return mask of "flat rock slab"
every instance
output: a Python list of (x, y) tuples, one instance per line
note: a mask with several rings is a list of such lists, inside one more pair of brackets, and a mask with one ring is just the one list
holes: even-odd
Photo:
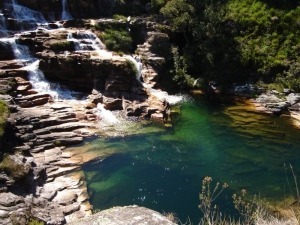
[(94, 225), (173, 225), (177, 224), (173, 222), (168, 219), (168, 218), (157, 212), (153, 210), (144, 207), (140, 207), (135, 205), (132, 206), (116, 207), (102, 211), (86, 218), (68, 223), (68, 225), (87, 225), (85, 224)]

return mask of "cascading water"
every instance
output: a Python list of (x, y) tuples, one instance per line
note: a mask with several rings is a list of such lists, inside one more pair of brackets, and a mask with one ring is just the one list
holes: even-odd
[(31, 83), (34, 89), (41, 93), (46, 93), (52, 96), (53, 99), (58, 99), (59, 95), (58, 93), (50, 88), (50, 83), (47, 81), (46, 80), (42, 71), (40, 70), (39, 69), (39, 64), (40, 60), (37, 60), (25, 67), (23, 69), (27, 70), (29, 74), (29, 80)]
[(139, 56), (133, 56), (135, 57), (130, 56), (126, 56), (127, 59), (134, 63), (135, 66), (137, 70), (136, 77), (137, 81), (146, 89), (153, 95), (155, 96), (162, 101), (166, 100), (171, 105), (175, 105), (183, 101), (184, 101), (184, 97), (181, 95), (170, 95), (166, 92), (159, 90), (157, 90), (144, 83), (141, 81), (142, 75), (142, 65), (143, 67), (141, 60)]
[(52, 96), (53, 99), (74, 99), (73, 95), (78, 93), (67, 90), (62, 89), (59, 85), (53, 84), (47, 81), (44, 76), (43, 72), (39, 69), (39, 60), (35, 58), (30, 54), (29, 49), (28, 47), (24, 45), (20, 45), (16, 43), (16, 38), (2, 38), (1, 37), (0, 42), (3, 43), (9, 47), (10, 47), (13, 52), (16, 59), (22, 61), (24, 65), (23, 69), (27, 70), (29, 74), (29, 80), (34, 88), (35, 89), (39, 92), (47, 93)]
[(67, 36), (67, 40), (72, 42), (76, 45), (75, 46), (76, 51), (92, 51), (96, 52), (98, 56), (110, 58), (112, 57), (112, 53), (105, 50), (105, 46), (99, 38), (93, 33), (89, 31), (78, 30), (75, 32), (69, 32)]
[(7, 34), (6, 23), (4, 15), (1, 13), (0, 14), (0, 37), (5, 37), (9, 34)]
[(142, 64), (141, 60), (139, 56), (128, 56), (130, 55), (126, 56), (127, 59), (134, 63), (135, 66), (137, 70), (136, 77), (137, 81), (139, 82), (145, 87), (146, 84), (145, 84), (141, 82), (142, 74)]
[(66, 0), (62, 0), (62, 11), (61, 20), (69, 20), (73, 19), (73, 18), (69, 12), (68, 3), (68, 1)]
[(96, 112), (95, 112), (98, 117), (101, 118), (101, 122), (106, 125), (112, 125), (120, 123), (120, 120), (110, 111), (105, 109), (103, 105), (100, 102), (97, 106)]
[(30, 9), (24, 6), (18, 4), (16, 0), (12, 0), (11, 7), (12, 5), (13, 12), (13, 16), (18, 20), (22, 20), (33, 21), (39, 23), (46, 23), (46, 21), (44, 17), (41, 13)]

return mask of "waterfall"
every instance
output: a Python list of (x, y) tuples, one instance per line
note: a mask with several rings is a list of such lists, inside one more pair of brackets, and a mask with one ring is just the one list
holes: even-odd
[(58, 93), (55, 91), (51, 90), (50, 85), (51, 84), (47, 81), (46, 80), (42, 71), (40, 70), (39, 69), (39, 64), (40, 60), (37, 60), (25, 67), (23, 69), (27, 70), (29, 74), (29, 80), (31, 83), (34, 89), (42, 93), (47, 93), (52, 96), (53, 99), (58, 99)]
[(46, 23), (46, 21), (44, 17), (41, 13), (30, 9), (24, 6), (18, 4), (16, 0), (12, 0), (12, 4), (13, 14), (14, 18), (18, 20), (23, 20), (40, 23)]
[(137, 70), (136, 77), (137, 81), (143, 85), (145, 87), (146, 84), (145, 84), (141, 82), (142, 74), (142, 64), (141, 60), (139, 56), (129, 56), (129, 55), (125, 57), (132, 62), (132, 64), (133, 62)]
[(29, 80), (31, 83), (34, 89), (35, 89), (39, 92), (42, 92), (50, 94), (53, 98), (54, 99), (74, 99), (73, 95), (78, 95), (78, 93), (77, 92), (73, 92), (66, 89), (61, 88), (59, 85), (48, 82), (45, 78), (43, 73), (39, 68), (39, 62), (41, 61), (35, 58), (31, 55), (28, 47), (23, 45), (16, 44), (16, 39), (14, 38), (1, 38), (0, 41), (1, 42), (7, 45), (9, 45), (14, 54), (15, 58), (23, 62), (24, 66), (22, 69), (27, 70), (29, 75)]
[(9, 34), (7, 34), (6, 23), (4, 15), (1, 13), (0, 14), (0, 37), (5, 37)]
[(54, 91), (50, 90), (50, 84), (46, 80), (43, 73), (39, 69), (39, 60), (36, 59), (32, 57), (27, 46), (21, 45), (16, 44), (15, 38), (8, 38), (10, 39), (6, 39), (10, 44), (13, 51), (16, 59), (21, 60), (25, 63), (26, 66), (22, 68), (26, 70), (27, 70), (29, 74), (29, 80), (34, 88), (35, 89), (40, 92), (45, 92), (49, 94), (54, 98), (56, 99), (59, 95)]
[(97, 106), (95, 114), (101, 119), (101, 123), (104, 123), (106, 125), (111, 125), (120, 123), (120, 120), (110, 111), (105, 109), (103, 105), (104, 104), (98, 103)]
[(157, 90), (144, 83), (141, 81), (142, 75), (142, 64), (141, 60), (139, 56), (133, 56), (135, 57), (130, 56), (126, 56), (127, 59), (134, 63), (135, 66), (137, 70), (136, 77), (137, 81), (150, 93), (155, 96), (162, 101), (166, 100), (171, 105), (175, 105), (184, 100), (184, 97), (180, 95), (170, 95), (166, 92), (165, 91)]
[(68, 5), (68, 1), (66, 0), (62, 0), (62, 11), (61, 20), (69, 20), (73, 19), (73, 18), (69, 12)]
[(31, 59), (29, 52), (29, 50), (27, 46), (22, 45), (18, 45), (15, 38), (1, 38), (0, 41), (1, 42), (8, 46), (13, 51), (15, 58), (24, 62), (25, 63)]
[(105, 50), (105, 46), (99, 38), (93, 33), (89, 31), (87, 31), (77, 30), (77, 31), (73, 33), (69, 32), (67, 36), (67, 40), (70, 41), (72, 41), (75, 45), (75, 49), (78, 51), (93, 51), (97, 52), (99, 56), (106, 57), (112, 57), (112, 53)]

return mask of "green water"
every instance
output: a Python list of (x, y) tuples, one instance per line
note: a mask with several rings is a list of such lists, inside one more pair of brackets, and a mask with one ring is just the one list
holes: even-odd
[[(219, 200), (219, 204), (226, 210), (231, 207), (226, 202), (230, 202), (232, 193), (245, 187), (250, 194), (259, 194), (270, 199), (281, 199), (290, 194), (285, 173), (284, 164), (293, 166), (296, 173), (300, 174), (300, 130), (293, 128), (288, 118), (280, 118), (269, 116), (258, 115), (242, 105), (212, 106), (201, 100), (185, 103), (181, 104), (181, 114), (172, 128), (164, 129), (158, 129), (154, 132), (131, 136), (99, 139), (86, 146), (93, 151), (104, 151), (106, 155), (112, 155), (101, 161), (96, 161), (86, 164), (83, 168), (87, 177), (88, 187), (94, 209), (105, 209), (114, 206), (135, 204), (148, 207), (161, 212), (174, 212), (184, 222), (188, 216), (195, 225), (199, 221), (201, 214), (198, 208), (199, 201), (198, 197), (201, 187), (201, 181), (204, 176), (212, 176), (214, 181), (227, 182), (230, 188)], [(292, 184), (290, 172), (288, 169), (288, 175)], [(147, 125), (146, 129), (153, 129)]]

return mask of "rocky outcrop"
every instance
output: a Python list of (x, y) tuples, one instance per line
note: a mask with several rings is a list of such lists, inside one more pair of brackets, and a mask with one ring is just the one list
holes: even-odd
[(300, 100), (300, 94), (298, 93), (287, 93), (287, 94), (276, 92), (278, 91), (273, 90), (262, 94), (257, 97), (253, 102), (257, 105), (257, 109), (263, 112), (270, 113), (277, 115), (279, 115), (286, 111), (297, 111), (297, 105)]
[[(136, 39), (137, 44), (137, 48), (136, 53), (139, 56), (142, 63), (141, 77), (144, 83), (146, 83), (149, 87), (154, 88), (159, 88), (159, 81), (163, 78), (158, 76), (160, 74), (167, 74), (169, 71), (169, 64), (172, 59), (171, 48), (168, 33), (162, 32), (160, 28), (164, 26), (167, 31), (167, 26), (160, 24), (156, 20), (152, 21), (144, 18), (135, 18), (130, 22), (134, 33), (139, 33), (139, 38)], [(157, 20), (159, 21), (159, 17)]]
[[(53, 31), (40, 27), (36, 30), (23, 32), (10, 39), (0, 41), (0, 85), (1, 89), (0, 98), (8, 103), (12, 112), (10, 116), (5, 139), (13, 144), (10, 149), (6, 149), (7, 155), (0, 165), (0, 200), (0, 219), (5, 224), (10, 224), (18, 220), (22, 224), (26, 223), (26, 218), (33, 217), (51, 224), (62, 224), (89, 215), (91, 211), (84, 176), (80, 171), (80, 167), (83, 162), (82, 157), (65, 151), (65, 147), (82, 143), (85, 137), (91, 137), (99, 127), (97, 121), (102, 119), (97, 112), (96, 106), (100, 103), (108, 110), (123, 110), (127, 116), (134, 116), (154, 119), (162, 122), (163, 103), (164, 99), (159, 96), (162, 92), (158, 90), (154, 91), (151, 87), (158, 87), (157, 73), (165, 69), (164, 54), (169, 50), (168, 35), (157, 31), (155, 22), (148, 23), (145, 18), (139, 26), (147, 32), (140, 36), (141, 43), (145, 43), (146, 48), (140, 48), (143, 65), (147, 65), (148, 70), (153, 75), (142, 75), (147, 84), (143, 85), (137, 78), (137, 69), (131, 56), (122, 56), (105, 51), (105, 47), (91, 30), (86, 30), (86, 26), (93, 26), (91, 20), (84, 21), (53, 23), (46, 26)], [(86, 101), (57, 100), (54, 96), (49, 93), (39, 92), (35, 85), (29, 81), (34, 73), (44, 74), (47, 79), (64, 85), (73, 90), (79, 90), (91, 94)], [(98, 1), (68, 1), (72, 16), (93, 16), (90, 12), (99, 14), (98, 7), (106, 1), (96, 2)], [(47, 18), (55, 18), (60, 17), (58, 1), (38, 1), (34, 0), (26, 1), (18, 1), (32, 9), (41, 10)], [(12, 16), (12, 4), (4, 4), (4, 7), (10, 7), (10, 11), (6, 9), (4, 15), (7, 28), (14, 30), (38, 27), (36, 21), (20, 21)], [(23, 56), (15, 60), (16, 54), (14, 47), (21, 47)], [(142, 1), (129, 1), (139, 7)], [(31, 68), (32, 64), (37, 66), (39, 61), (39, 68)], [(95, 23), (107, 23), (104, 19)], [(62, 25), (69, 28), (56, 29)], [(123, 21), (120, 26), (128, 26)], [(114, 19), (108, 23), (117, 23)], [(72, 22), (77, 28), (71, 28)], [(56, 12), (51, 15), (51, 10)]]
[(84, 219), (67, 224), (70, 225), (83, 225), (87, 224), (100, 225), (141, 225), (145, 224), (158, 225), (175, 225), (176, 223), (168, 218), (153, 210), (148, 209), (144, 207), (140, 207), (133, 205), (134, 206), (116, 207), (110, 209), (104, 210)]
[[(74, 158), (68, 153), (64, 153), (65, 146), (77, 144), (82, 142), (84, 137), (93, 135), (94, 124), (88, 121), (86, 116), (79, 121), (77, 115), (85, 115), (85, 107), (76, 105), (66, 102), (50, 104), (28, 108), (17, 108), (17, 112), (10, 114), (9, 123), (13, 133), (15, 145), (14, 152), (20, 152), (21, 155), (7, 156), (1, 164), (0, 169), (1, 173), (0, 176), (1, 190), (6, 192), (0, 193), (0, 199), (4, 199), (9, 196), (9, 204), (0, 202), (1, 214), (1, 219), (9, 224), (16, 218), (24, 218), (28, 215), (51, 224), (63, 224), (67, 221), (83, 217), (91, 213), (91, 207), (88, 201), (88, 196), (84, 176), (80, 170), (82, 159), (78, 156)], [(22, 188), (19, 187), (21, 181)], [(12, 210), (15, 208), (19, 210)]]
[(272, 114), (275, 115), (279, 115), (283, 114), (291, 116), (293, 123), (296, 127), (300, 127), (300, 93), (294, 93), (289, 90), (282, 92), (284, 93), (278, 93), (280, 92), (274, 90), (264, 93), (260, 94), (257, 98), (252, 100), (252, 101), (255, 106), (256, 110), (262, 113)]

